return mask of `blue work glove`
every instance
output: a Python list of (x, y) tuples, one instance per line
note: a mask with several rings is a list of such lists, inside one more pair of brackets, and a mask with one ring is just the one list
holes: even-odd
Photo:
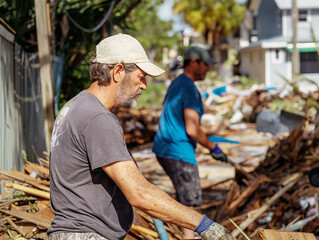
[(201, 221), (198, 226), (194, 229), (194, 232), (198, 233), (201, 237), (201, 239), (206, 240), (235, 240), (235, 239), (232, 235), (226, 228), (219, 224), (214, 222), (208, 218), (204, 215)]
[(227, 162), (228, 161), (227, 158), (226, 154), (224, 154), (222, 150), (221, 150), (217, 144), (214, 145), (216, 146), (212, 149), (210, 149), (210, 155), (215, 159), (223, 162)]

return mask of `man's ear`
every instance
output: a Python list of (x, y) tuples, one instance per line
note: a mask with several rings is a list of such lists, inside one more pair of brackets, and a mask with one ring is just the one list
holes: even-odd
[(122, 81), (123, 77), (124, 79), (125, 74), (125, 70), (123, 64), (118, 64), (114, 66), (112, 76), (113, 74), (113, 80), (116, 82), (118, 82)]
[(189, 65), (193, 66), (191, 67), (196, 67), (197, 65), (197, 60), (193, 59), (191, 60)]

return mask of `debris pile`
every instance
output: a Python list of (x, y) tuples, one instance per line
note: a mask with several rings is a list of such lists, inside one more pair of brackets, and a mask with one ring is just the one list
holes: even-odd
[(229, 217), (234, 221), (251, 237), (256, 237), (256, 232), (259, 228), (280, 229), (291, 231), (304, 231), (305, 228), (310, 232), (318, 234), (319, 226), (315, 224), (319, 216), (318, 201), (319, 189), (310, 185), (308, 177), (308, 174), (311, 169), (319, 165), (319, 128), (311, 124), (307, 121), (303, 121), (285, 138), (280, 141), (268, 150), (266, 157), (253, 172), (247, 173), (239, 164), (234, 164), (236, 168), (236, 179), (227, 195), (226, 200), (220, 208), (214, 212), (212, 218), (221, 222), (230, 229), (233, 229), (234, 236), (238, 236), (239, 232), (228, 220)]
[[(316, 104), (308, 102), (308, 110), (303, 109), (307, 113), (303, 119), (290, 133), (273, 134), (256, 131), (256, 125), (253, 121), (261, 110), (272, 108), (274, 101), (279, 98), (281, 93), (257, 89), (245, 95), (235, 94), (219, 98), (217, 105), (215, 100), (210, 102), (215, 106), (206, 106), (207, 113), (202, 117), (203, 129), (227, 154), (229, 158), (229, 163), (223, 163), (213, 160), (207, 150), (199, 145), (196, 150), (203, 195), (203, 205), (195, 209), (227, 227), (239, 239), (245, 238), (234, 224), (238, 225), (251, 239), (257, 238), (258, 228), (308, 232), (319, 235), (319, 218), (318, 201), (319, 189), (310, 185), (308, 175), (310, 170), (319, 166), (319, 130), (313, 114), (310, 114), (310, 108), (317, 108)], [(49, 201), (50, 194), (49, 183), (49, 157), (47, 153), (43, 153), (45, 158), (38, 158), (38, 164), (26, 161), (23, 173), (16, 170), (6, 171), (0, 169), (0, 178), (4, 184), (4, 193), (0, 197), (0, 239), (48, 239), (46, 232), (54, 215), (50, 210)], [(115, 113), (123, 126), (126, 142), (140, 170), (148, 180), (161, 188), (175, 198), (175, 191), (169, 178), (159, 164), (151, 150), (153, 138), (156, 133), (161, 110), (147, 109), (130, 110), (119, 108)], [(149, 239), (159, 239), (152, 217), (136, 209), (133, 225), (126, 239), (130, 240)], [(170, 239), (183, 239), (182, 233), (176, 225), (164, 223)], [(238, 121), (234, 121), (233, 114), (239, 110), (235, 106), (239, 106), (243, 117)], [(286, 95), (286, 99), (301, 99), (290, 95)], [(221, 120), (220, 116), (225, 117), (230, 112), (229, 118)]]
[(5, 193), (0, 195), (0, 212), (2, 213), (0, 219), (1, 224), (0, 233), (0, 239), (47, 239), (46, 229), (51, 225), (51, 221), (54, 216), (50, 209), (49, 200), (50, 196), (49, 181), (49, 171), (48, 167), (49, 161), (41, 158), (39, 158), (40, 165), (32, 163), (27, 161), (24, 167), (24, 173), (13, 169), (10, 171), (0, 170), (1, 178), (4, 182)]
[(158, 125), (158, 121), (161, 113), (160, 109), (156, 109), (152, 110), (144, 108), (145, 109), (136, 109), (118, 108), (115, 113), (115, 114), (121, 123), (123, 127), (126, 142), (128, 147), (133, 147), (153, 141), (155, 135), (157, 130)]

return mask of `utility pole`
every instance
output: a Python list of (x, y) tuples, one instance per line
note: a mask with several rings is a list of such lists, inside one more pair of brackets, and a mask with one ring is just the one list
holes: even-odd
[(53, 84), (50, 45), (50, 41), (48, 25), (48, 19), (46, 5), (46, 0), (34, 0), (35, 11), (37, 32), (37, 36), (38, 52), (40, 64), (40, 77), (41, 87), (42, 103), (44, 115), (44, 131), (47, 150), (48, 152), (50, 148), (51, 135), (53, 128), (54, 118), (55, 120), (54, 107)]
[(297, 0), (292, 0), (292, 7), (291, 11), (292, 15), (292, 22), (293, 30), (292, 43), (293, 47), (292, 52), (292, 76), (299, 75), (300, 73), (300, 54), (297, 47), (298, 39), (298, 29), (299, 11), (297, 5)]

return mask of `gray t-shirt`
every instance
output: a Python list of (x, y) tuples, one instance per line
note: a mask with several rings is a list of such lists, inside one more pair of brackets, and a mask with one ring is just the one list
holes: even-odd
[(50, 153), (50, 173), (51, 209), (56, 216), (53, 220), (51, 227), (48, 230), (48, 234), (62, 232), (95, 232), (111, 240), (116, 239), (123, 239), (131, 226), (133, 219), (133, 209), (121, 191), (114, 182), (100, 167), (119, 161), (133, 161), (127, 149), (122, 128), (116, 116), (103, 106), (101, 102), (93, 95), (85, 91), (82, 91), (65, 105), (61, 110), (55, 122), (52, 137)]

